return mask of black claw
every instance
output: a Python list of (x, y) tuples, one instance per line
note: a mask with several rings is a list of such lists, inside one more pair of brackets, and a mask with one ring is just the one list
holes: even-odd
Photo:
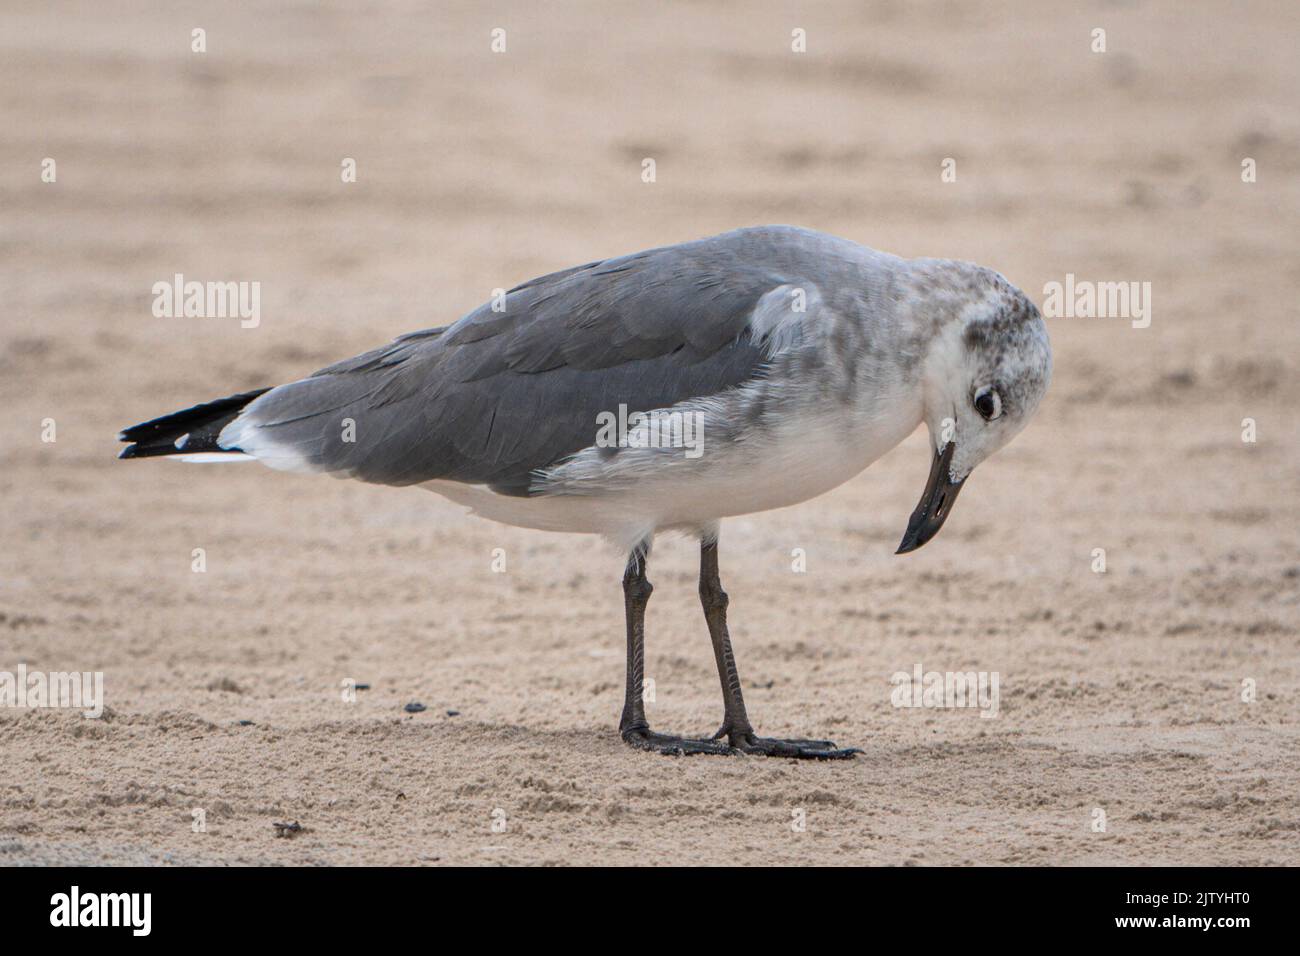
[(730, 740), (726, 743), (717, 738), (691, 738), (655, 733), (644, 726), (622, 730), (621, 735), (625, 743), (634, 748), (669, 755), (686, 756), (699, 754), (720, 755), (750, 754), (793, 759), (810, 759), (827, 760), (848, 759), (863, 751), (857, 748), (837, 748), (833, 741), (820, 740), (761, 738), (751, 734), (741, 735), (726, 734)]
[(688, 756), (700, 754), (727, 755), (735, 753), (734, 749), (727, 744), (717, 740), (682, 737), (657, 733), (645, 728), (633, 728), (622, 731), (621, 735), (625, 743), (634, 748), (667, 755)]
[(837, 748), (832, 741), (793, 739), (761, 738), (750, 734), (732, 738), (732, 745), (741, 752), (749, 754), (796, 759), (811, 759), (826, 760), (849, 759), (862, 751), (857, 748)]

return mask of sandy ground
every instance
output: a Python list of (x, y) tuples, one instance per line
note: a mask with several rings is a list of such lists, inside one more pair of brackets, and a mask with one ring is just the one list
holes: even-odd
[[(969, 3), (456, 5), (300, 3), (6, 5), (0, 13), (0, 272), (6, 299), (0, 344), (0, 669), (103, 671), (109, 712), (97, 721), (64, 710), (0, 708), (0, 863), (1284, 864), (1300, 857), (1298, 358), (1300, 6), (1280, 2), (1209, 9), (1173, 3)], [(614, 732), (622, 697), (621, 557), (592, 540), (492, 526), (427, 493), (271, 473), (259, 467), (115, 461), (117, 428), (199, 401), (290, 379), (407, 331), (450, 322), (501, 286), (578, 262), (764, 222), (796, 222), (902, 254), (969, 258), (1001, 270), (1041, 303), (1047, 281), (1151, 281), (1152, 321), (1052, 318), (1056, 379), (1036, 422), (974, 476), (940, 538), (907, 559), (891, 555), (928, 468), (922, 434), (822, 500), (725, 524), (721, 559), (750, 716), (769, 735), (828, 736), (865, 752), (850, 764), (658, 757), (625, 750)], [(695, 593), (695, 546), (669, 538), (654, 553), (648, 653), (659, 729), (711, 732), (721, 715), (715, 673)], [(150, 286), (174, 275), (262, 283), (262, 323), (153, 317)], [(892, 707), (890, 675), (922, 668), (1000, 674), (1000, 713)], [(371, 685), (348, 704), (339, 687), (347, 678)], [(507, 53), (491, 54), (489, 30), (507, 29)], [(207, 30), (207, 53), (189, 52), (191, 28)], [(276, 839), (275, 821), (303, 824), (296, 838)], [(357, 159), (358, 182), (339, 181), (344, 157)], [(789, 51), (795, 27), (807, 30), (808, 53)], [(1107, 53), (1090, 51), (1092, 28), (1107, 30)], [(57, 182), (40, 181), (42, 158), (57, 160)], [(642, 158), (657, 160), (657, 182), (640, 181)], [(1257, 161), (1258, 182), (1241, 182), (1242, 158)], [(957, 182), (939, 181), (943, 158), (956, 159)]]

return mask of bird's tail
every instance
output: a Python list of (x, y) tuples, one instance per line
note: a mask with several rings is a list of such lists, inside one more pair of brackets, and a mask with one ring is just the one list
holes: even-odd
[(218, 438), (223, 428), (239, 415), (244, 406), (270, 389), (264, 388), (231, 396), (172, 413), (125, 429), (118, 436), (120, 441), (132, 443), (120, 453), (119, 458), (132, 458), (213, 453), (228, 454), (241, 452), (239, 448), (223, 448), (218, 445)]

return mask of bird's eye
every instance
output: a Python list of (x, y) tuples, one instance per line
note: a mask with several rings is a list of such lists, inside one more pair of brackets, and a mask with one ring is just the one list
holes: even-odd
[(986, 421), (993, 421), (1001, 415), (1002, 407), (1000, 396), (996, 389), (991, 386), (984, 386), (974, 396), (973, 403), (977, 410)]

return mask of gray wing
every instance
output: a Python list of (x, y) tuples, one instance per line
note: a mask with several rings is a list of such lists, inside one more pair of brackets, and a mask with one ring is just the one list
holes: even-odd
[(223, 447), (240, 447), (281, 466), (342, 473), (368, 481), (397, 485), (440, 479), (487, 484), (504, 493), (527, 494), (532, 474), (594, 444), (598, 415), (626, 403), (629, 412), (653, 410), (739, 386), (762, 375), (776, 331), (789, 332), (770, 312), (790, 305), (774, 293), (795, 281), (799, 257), (790, 249), (802, 231), (761, 228), (597, 262), (538, 278), (508, 291), (502, 312), (485, 304), (450, 326), (407, 334), (386, 346), (322, 369), (308, 378), (273, 389), (253, 402), (220, 437)]

